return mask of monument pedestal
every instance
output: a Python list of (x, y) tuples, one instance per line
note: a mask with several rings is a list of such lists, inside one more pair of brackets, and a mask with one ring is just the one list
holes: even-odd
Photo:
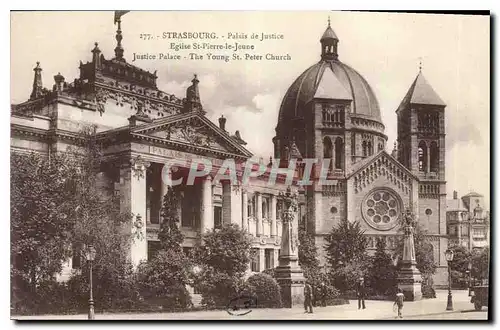
[[(283, 307), (290, 308), (297, 306), (303, 306), (304, 300), (304, 286), (305, 280), (302, 269), (298, 265), (298, 260), (293, 260), (293, 256), (282, 256), (284, 260), (280, 260), (280, 264), (275, 271), (276, 279), (281, 289), (281, 295)], [(282, 261), (284, 261), (285, 265), (282, 265)]]
[(305, 281), (302, 270), (299, 265), (298, 260), (298, 255), (297, 234), (293, 229), (298, 226), (297, 219), (297, 211), (298, 211), (296, 194), (292, 194), (290, 187), (285, 194), (281, 193), (279, 197), (283, 199), (284, 205), (284, 210), (282, 219), (283, 223), (282, 228), (282, 238), (279, 259), (279, 265), (276, 269), (275, 273), (277, 282), (280, 284), (283, 307), (288, 308), (304, 304), (304, 285)]
[(416, 224), (414, 215), (410, 207), (403, 216), (404, 232), (404, 237), (403, 256), (401, 264), (401, 268), (397, 278), (398, 286), (403, 292), (406, 301), (415, 301), (423, 299), (421, 290), (422, 280), (421, 274), (416, 265), (416, 259), (414, 239), (414, 228)]
[(421, 292), (422, 278), (420, 272), (415, 265), (403, 265), (398, 275), (397, 282), (398, 280), (398, 288), (402, 289), (406, 301), (417, 301), (422, 299), (422, 290)]

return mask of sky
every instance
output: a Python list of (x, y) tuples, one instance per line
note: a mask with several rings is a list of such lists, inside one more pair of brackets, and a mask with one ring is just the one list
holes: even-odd
[[(214, 32), (220, 36), (235, 33), (282, 34), (284, 39), (263, 41), (237, 40), (240, 44), (254, 44), (256, 53), (290, 54), (290, 61), (210, 61), (206, 57), (202, 60), (141, 60), (132, 63), (151, 72), (157, 71), (159, 89), (182, 98), (195, 72), (198, 76), (201, 100), (208, 117), (215, 122), (223, 114), (227, 119), (226, 128), (232, 133), (238, 129), (251, 152), (266, 159), (274, 153), (272, 141), (282, 98), (297, 76), (320, 59), (320, 38), (326, 28), (328, 16), (339, 41), (339, 59), (361, 73), (373, 89), (379, 102), (388, 140), (387, 146), (389, 153), (396, 138), (397, 123), (395, 111), (418, 73), (420, 64), (425, 77), (446, 104), (446, 174), (448, 198), (452, 198), (452, 191), (456, 189), (461, 197), (471, 191), (482, 193), (489, 205), (490, 170), (490, 21), (488, 16), (310, 11), (297, 12), (213, 12), (128, 12), (122, 19), (124, 56), (130, 64), (134, 53), (176, 53), (169, 48), (170, 40), (145, 40), (140, 38), (141, 34), (160, 35), (164, 32)], [(96, 41), (107, 59), (114, 57), (116, 27), (113, 23), (113, 12), (11, 12), (11, 103), (24, 102), (30, 95), (36, 61), (40, 61), (44, 86), (51, 89), (54, 83), (53, 76), (60, 72), (70, 82), (79, 75), (79, 61), (91, 61), (91, 51)]]

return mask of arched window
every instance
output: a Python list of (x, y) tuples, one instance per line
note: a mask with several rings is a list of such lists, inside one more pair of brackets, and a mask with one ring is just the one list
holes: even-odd
[(341, 138), (339, 137), (337, 137), (335, 141), (335, 168), (337, 169), (341, 169), (343, 168), (342, 163), (343, 165), (343, 158), (344, 154), (343, 149), (343, 142)]
[(374, 155), (373, 154), (372, 144), (371, 141), (368, 141), (367, 145), (368, 151), (368, 156)]
[(378, 152), (382, 151), (383, 149), (383, 145), (384, 144), (380, 143), (378, 145)]
[(367, 157), (368, 156), (367, 143), (368, 142), (364, 141), (362, 142), (363, 156), (363, 157)]
[(329, 137), (325, 137), (323, 141), (323, 149), (324, 153), (323, 158), (326, 159), (330, 159), (329, 169), (330, 171), (333, 167), (332, 160), (332, 143), (330, 138)]
[(427, 146), (425, 142), (423, 141), (421, 141), (418, 146), (418, 165), (419, 171), (426, 172), (427, 172), (427, 161), (428, 157), (427, 152)]
[(433, 141), (430, 146), (430, 171), (436, 173), (439, 171), (439, 150), (436, 142), (434, 141)]

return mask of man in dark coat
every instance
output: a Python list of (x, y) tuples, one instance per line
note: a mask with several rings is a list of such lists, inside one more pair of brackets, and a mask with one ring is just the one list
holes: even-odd
[(327, 289), (325, 283), (322, 282), (320, 287), (321, 299), (321, 303), (322, 307), (326, 307), (326, 305)]
[(312, 296), (313, 294), (311, 285), (308, 283), (306, 283), (304, 287), (304, 303), (305, 313), (313, 313), (312, 300)]
[(365, 305), (365, 291), (364, 278), (360, 278), (358, 283), (356, 291), (357, 291), (358, 305), (358, 309), (361, 309), (361, 306), (364, 310), (366, 308)]

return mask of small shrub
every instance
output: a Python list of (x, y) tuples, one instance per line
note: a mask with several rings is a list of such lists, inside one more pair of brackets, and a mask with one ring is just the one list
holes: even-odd
[(423, 275), (422, 288), (422, 297), (425, 298), (436, 298), (436, 294), (433, 286), (433, 282), (432, 275)]
[(170, 250), (160, 250), (152, 261), (140, 263), (137, 272), (137, 285), (140, 290), (141, 295), (147, 303), (161, 306), (165, 309), (178, 309), (186, 308), (192, 305), (190, 295), (186, 288), (188, 280), (188, 260), (182, 251)]
[(250, 294), (256, 298), (258, 307), (267, 308), (278, 308), (282, 307), (281, 294), (280, 288), (278, 284), (274, 278), (267, 274), (261, 273), (250, 276), (246, 282), (250, 291)]
[(201, 304), (213, 308), (225, 308), (231, 300), (237, 297), (244, 292), (248, 293), (244, 284), (244, 281), (237, 277), (228, 275), (228, 274), (219, 272), (207, 271), (201, 281), (197, 284), (198, 288), (202, 295), (202, 300)]

